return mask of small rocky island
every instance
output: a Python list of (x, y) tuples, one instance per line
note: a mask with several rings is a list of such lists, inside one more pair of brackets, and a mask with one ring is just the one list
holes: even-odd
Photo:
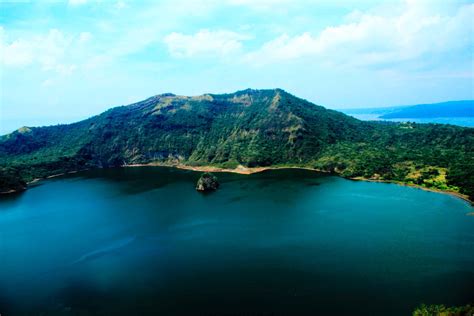
[(207, 172), (203, 173), (197, 182), (196, 186), (196, 190), (201, 192), (205, 192), (214, 191), (219, 187), (219, 184), (216, 176), (211, 173)]

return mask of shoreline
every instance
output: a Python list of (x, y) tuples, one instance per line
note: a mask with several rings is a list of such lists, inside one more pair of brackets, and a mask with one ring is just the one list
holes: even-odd
[(372, 182), (392, 184), (419, 189), (425, 191), (437, 193), (447, 194), (461, 199), (468, 202), (473, 206), (474, 206), (474, 201), (471, 201), (467, 195), (458, 192), (445, 190), (442, 190), (434, 188), (429, 188), (414, 184), (405, 183), (397, 181), (389, 180), (382, 180), (370, 179), (358, 177), (353, 177), (355, 178), (346, 178), (353, 181), (361, 181)]
[[(313, 168), (300, 166), (278, 166), (256, 167), (247, 167), (240, 165), (233, 169), (209, 166), (191, 166), (183, 164), (176, 164), (152, 162), (153, 163), (133, 164), (121, 165), (120, 168), (149, 167), (166, 167), (199, 172), (223, 172), (247, 175), (258, 173), (268, 170), (293, 169), (297, 169), (329, 174), (353, 181), (361, 181), (394, 184), (413, 188), (431, 192), (451, 195), (467, 202), (472, 206), (474, 206), (474, 201), (471, 201), (468, 196), (457, 192), (424, 187), (415, 184), (411, 184), (390, 180), (381, 180), (358, 177), (344, 177), (340, 175), (325, 171)], [(73, 174), (82, 171), (91, 170), (89, 169), (82, 170), (76, 170), (52, 175), (42, 178), (36, 178), (29, 182), (27, 182), (27, 185), (35, 183), (39, 181), (59, 177), (68, 174)], [(3, 195), (17, 193), (25, 191), (11, 190), (6, 192), (0, 192)]]
[(234, 173), (248, 175), (262, 172), (268, 170), (293, 169), (297, 169), (313, 171), (329, 174), (329, 172), (313, 168), (307, 167), (287, 166), (283, 166), (251, 167), (245, 167), (241, 165), (233, 169), (217, 167), (209, 166), (192, 166), (181, 164), (175, 164), (153, 163), (146, 164), (132, 164), (120, 166), (124, 168), (143, 167), (148, 167), (152, 166), (159, 167), (167, 167), (180, 169), (185, 170), (189, 170), (199, 172), (221, 172)]
[(0, 192), (0, 195), (6, 195), (10, 194), (19, 193), (24, 191), (26, 190), (16, 190), (12, 189), (8, 191), (4, 191)]
[(36, 178), (28, 182), (27, 181), (27, 185), (32, 184), (38, 182), (42, 180), (45, 180), (54, 178), (62, 176), (69, 174), (73, 174), (82, 171), (90, 170), (88, 169), (84, 169), (82, 170), (75, 170), (61, 173), (55, 174), (48, 176), (47, 176), (43, 178)]
[(299, 169), (334, 175), (346, 179), (354, 181), (361, 181), (394, 184), (418, 189), (430, 192), (446, 194), (453, 196), (468, 202), (474, 207), (474, 201), (471, 201), (468, 196), (458, 192), (443, 190), (432, 188), (423, 187), (419, 185), (406, 183), (390, 180), (379, 180), (360, 177), (344, 177), (340, 175), (317, 169), (308, 167), (286, 166), (277, 167), (279, 166), (257, 167), (245, 167), (241, 165), (234, 169), (206, 166), (193, 166), (178, 164), (148, 163), (150, 164), (135, 164), (125, 165), (121, 167), (145, 167), (149, 166), (177, 168), (178, 169), (195, 171), (200, 172), (227, 172), (248, 175), (261, 172), (268, 170), (291, 169)]

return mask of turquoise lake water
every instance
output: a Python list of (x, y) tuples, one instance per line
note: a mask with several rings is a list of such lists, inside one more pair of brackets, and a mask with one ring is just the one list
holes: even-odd
[(474, 210), (468, 203), (452, 196), (389, 184), (352, 181), (303, 170), (277, 170), (248, 175), (218, 173), (221, 189), (210, 194), (196, 193), (194, 186), (200, 173), (169, 168), (147, 167), (88, 171), (40, 182), (23, 194), (1, 197), (0, 202), (0, 314), (5, 316), (26, 314), (65, 315), (176, 315), (410, 315), (412, 309), (422, 303), (456, 305), (474, 302), (474, 216), (465, 215)]

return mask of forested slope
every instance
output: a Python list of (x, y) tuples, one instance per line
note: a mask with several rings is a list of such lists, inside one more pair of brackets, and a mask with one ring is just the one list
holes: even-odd
[(249, 89), (230, 94), (189, 97), (168, 94), (158, 95), (132, 105), (117, 107), (89, 119), (74, 124), (32, 128), (23, 128), (0, 138), (0, 179), (11, 179), (0, 182), (0, 190), (7, 191), (13, 189), (15, 181), (26, 181), (66, 171), (140, 163), (161, 162), (176, 164), (221, 166), (231, 168), (241, 165), (249, 167), (281, 165), (312, 167), (349, 177), (358, 177), (397, 181), (448, 190), (459, 191), (474, 198), (474, 129), (435, 124), (363, 122), (336, 111), (328, 110), (292, 95), (280, 89), (270, 90), (253, 90)]

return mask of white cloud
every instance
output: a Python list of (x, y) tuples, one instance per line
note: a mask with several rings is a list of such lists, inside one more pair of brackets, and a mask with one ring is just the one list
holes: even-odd
[(87, 0), (69, 0), (69, 5), (74, 6), (82, 5), (87, 3), (89, 1)]
[(443, 15), (431, 12), (423, 2), (407, 1), (399, 11), (400, 13), (393, 16), (382, 12), (374, 13), (363, 13), (359, 11), (351, 13), (348, 18), (348, 23), (326, 28), (315, 36), (309, 32), (294, 36), (284, 34), (263, 44), (260, 49), (246, 55), (244, 59), (249, 63), (262, 64), (305, 58), (317, 58), (324, 63), (364, 66), (380, 65), (422, 59), (427, 55), (445, 54), (457, 49), (465, 48), (474, 45), (473, 29), (474, 11), (474, 4), (461, 6), (454, 15)]
[(69, 75), (75, 71), (78, 67), (74, 62), (75, 59), (86, 58), (81, 54), (84, 51), (82, 46), (92, 38), (91, 34), (87, 32), (83, 32), (76, 36), (66, 34), (59, 30), (55, 29), (51, 29), (47, 33), (17, 38), (12, 41), (8, 41), (8, 37), (5, 30), (1, 27), (0, 32), (0, 50), (2, 53), (0, 60), (0, 64), (6, 67), (13, 68), (37, 65), (43, 71), (56, 73), (62, 75)]
[(44, 88), (53, 86), (54, 82), (52, 79), (47, 79), (45, 80), (41, 83), (42, 88), (43, 86)]
[(127, 8), (129, 6), (123, 1), (117, 1), (115, 4), (115, 8), (119, 10)]
[(6, 43), (7, 39), (7, 36), (4, 28), (0, 26), (0, 65), (19, 66), (29, 65), (32, 61), (33, 57), (31, 53), (28, 48), (28, 44), (24, 41), (20, 39), (14, 41), (7, 45)]
[(240, 51), (242, 47), (242, 41), (247, 40), (251, 37), (231, 31), (223, 30), (212, 31), (204, 29), (192, 35), (188, 35), (174, 32), (169, 34), (164, 38), (164, 42), (168, 47), (170, 54), (175, 57), (188, 58), (188, 57), (217, 56), (225, 56)]
[(55, 68), (57, 63), (61, 56), (63, 56), (67, 46), (71, 43), (71, 38), (67, 37), (60, 31), (56, 29), (51, 29), (47, 34), (34, 36), (27, 38), (19, 38), (10, 43), (2, 43), (2, 48), (5, 52), (3, 62), (7, 66), (26, 66), (35, 63), (40, 64), (44, 70), (51, 70)]
[(79, 39), (78, 39), (80, 43), (85, 43), (89, 41), (92, 37), (92, 34), (89, 32), (81, 32), (79, 35)]
[(2, 52), (2, 61), (5, 65), (10, 66), (24, 66), (28, 65), (32, 63), (34, 57), (29, 47), (28, 43), (20, 39), (13, 42), (9, 45), (3, 46), (3, 44), (1, 48)]
[(239, 6), (244, 6), (251, 9), (256, 10), (265, 10), (270, 9), (274, 10), (276, 9), (280, 6), (286, 6), (290, 5), (295, 4), (295, 0), (258, 0), (260, 1), (252, 0), (229, 0), (226, 2), (230, 5)]

